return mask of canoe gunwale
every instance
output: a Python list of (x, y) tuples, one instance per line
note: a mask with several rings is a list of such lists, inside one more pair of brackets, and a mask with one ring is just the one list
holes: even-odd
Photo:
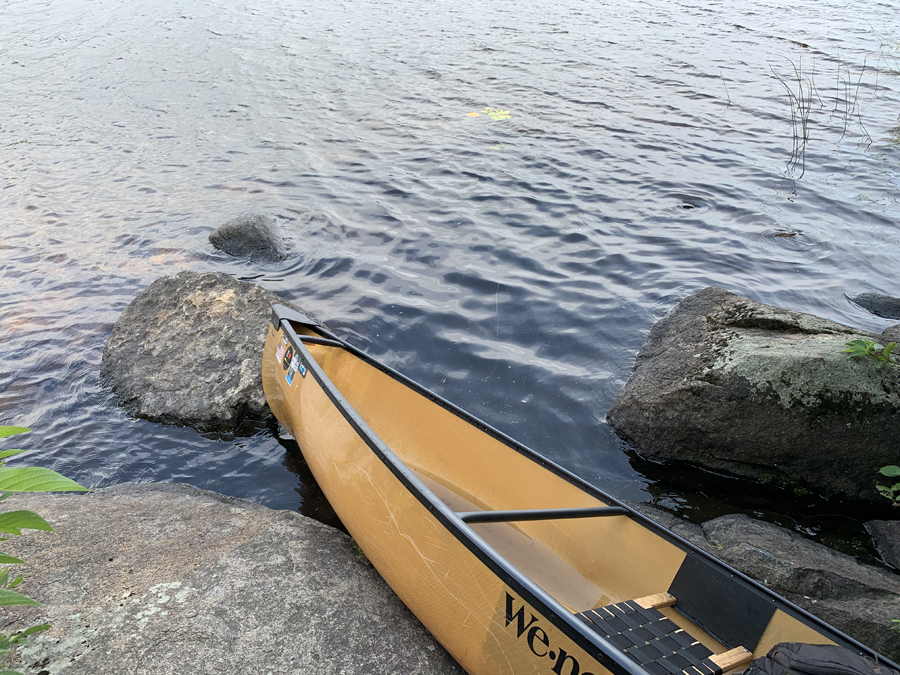
[[(774, 606), (843, 646), (900, 671), (900, 666), (701, 549), (632, 508), (507, 435), (350, 344), (311, 318), (281, 305), (273, 305), (271, 321), (276, 330), (282, 328), (309, 370), (328, 397), (367, 445), (416, 498), (463, 544), (506, 583), (538, 609), (559, 629), (597, 659), (599, 663), (618, 675), (651, 675), (648, 671), (580, 621), (576, 616), (521, 572), (478, 535), (462, 517), (437, 497), (375, 433), (343, 396), (305, 346), (303, 341), (340, 347), (398, 381), (570, 483), (614, 508), (684, 551), (689, 555), (698, 557), (729, 575), (733, 581), (772, 602)], [(326, 339), (298, 335), (290, 322), (300, 323)]]
[(629, 515), (625, 509), (615, 506), (610, 507), (595, 507), (556, 509), (514, 510), (505, 511), (495, 510), (460, 512), (454, 512), (466, 524), (480, 523), (521, 522), (541, 520), (554, 520), (601, 517), (607, 517), (623, 515)]

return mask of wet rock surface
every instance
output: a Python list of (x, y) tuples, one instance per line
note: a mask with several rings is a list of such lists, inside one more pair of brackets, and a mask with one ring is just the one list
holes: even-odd
[(159, 278), (129, 304), (117, 321), (104, 349), (100, 380), (110, 386), (126, 409), (135, 416), (158, 422), (192, 427), (202, 432), (249, 433), (274, 420), (266, 404), (261, 381), (261, 360), (272, 304), (278, 303), (302, 310), (256, 284), (239, 281), (223, 273), (182, 272), (177, 275)]
[(15, 495), (14, 506), (39, 512), (56, 528), (56, 532), (29, 532), (3, 548), (27, 561), (26, 582), (19, 588), (44, 604), (39, 607), (9, 607), (0, 621), (5, 632), (48, 620), (54, 628), (33, 638), (32, 644), (20, 650), (26, 673), (61, 675), (147, 675), (235, 673), (334, 674), (454, 673), (464, 672), (398, 599), (345, 534), (293, 512), (275, 510), (180, 484), (125, 484), (86, 495)]
[(885, 562), (896, 569), (900, 570), (900, 520), (874, 520), (866, 523), (866, 529), (872, 536), (875, 543)]
[(281, 260), (289, 256), (291, 252), (288, 242), (282, 237), (274, 220), (266, 215), (242, 215), (216, 228), (209, 236), (209, 241), (218, 249), (233, 256), (255, 261), (271, 262)]
[(896, 661), (900, 658), (900, 634), (891, 628), (891, 620), (900, 617), (900, 576), (884, 569), (861, 563), (852, 557), (833, 550), (787, 529), (742, 515), (722, 516), (698, 526), (668, 512), (643, 504), (630, 505), (697, 546), (868, 646)]
[(893, 319), (900, 319), (900, 298), (874, 293), (863, 293), (849, 299), (873, 314), (884, 318)]
[(642, 455), (653, 460), (676, 460), (784, 486), (806, 485), (824, 497), (836, 496), (879, 503), (883, 500), (874, 487), (880, 466), (897, 463), (900, 444), (900, 368), (876, 369), (871, 359), (850, 359), (842, 352), (847, 341), (858, 338), (879, 339), (874, 335), (810, 315), (761, 304), (719, 288), (709, 288), (685, 299), (653, 328), (637, 356), (633, 374), (614, 401), (607, 415), (608, 423)]

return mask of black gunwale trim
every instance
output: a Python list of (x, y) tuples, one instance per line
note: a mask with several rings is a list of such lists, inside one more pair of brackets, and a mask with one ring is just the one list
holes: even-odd
[[(547, 608), (547, 618), (553, 621), (553, 616), (562, 619), (562, 625), (553, 622), (584, 649), (583, 640), (596, 649), (600, 648), (591, 632), (583, 631), (574, 615), (553, 599), (510, 564), (479, 537), (477, 543), (471, 539), (472, 530), (441, 502), (371, 430), (337, 390), (306, 349), (289, 322), (293, 320), (338, 343), (353, 355), (405, 385), (563, 479), (606, 503), (625, 509), (630, 517), (690, 555), (699, 556), (731, 576), (736, 582), (771, 601), (774, 606), (812, 628), (822, 632), (839, 645), (866, 655), (899, 671), (900, 665), (866, 646), (701, 549), (632, 508), (507, 435), (350, 344), (318, 323), (282, 305), (272, 305), (272, 323), (276, 330), (285, 322), (286, 334), (299, 344), (310, 371), (352, 426), (351, 416), (357, 418), (373, 437), (356, 430), (397, 476), (438, 519), (448, 525), (453, 524), (457, 537), (484, 562), (504, 568), (503, 563), (517, 573), (526, 584), (538, 593), (532, 594), (524, 585), (517, 591)], [(639, 675), (649, 675), (647, 671), (629, 660), (624, 664), (615, 664)], [(383, 454), (369, 443), (373, 439), (387, 452)], [(337, 399), (330, 397), (329, 388), (337, 395)], [(577, 638), (564, 628), (574, 629)], [(486, 561), (479, 553), (489, 553)], [(616, 656), (619, 650), (609, 644)]]
[(455, 512), (458, 517), (467, 524), (480, 523), (519, 522), (543, 520), (577, 519), (585, 518), (608, 517), (622, 515), (630, 515), (626, 510), (620, 507), (594, 507), (559, 509), (506, 510)]

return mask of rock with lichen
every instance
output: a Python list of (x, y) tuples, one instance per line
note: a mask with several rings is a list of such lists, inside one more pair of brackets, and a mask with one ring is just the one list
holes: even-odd
[(708, 288), (682, 301), (670, 314), (654, 326), (636, 358), (634, 372), (613, 403), (607, 417), (609, 424), (643, 456), (659, 460), (678, 460), (740, 476), (806, 488), (820, 494), (874, 502), (884, 501), (875, 488), (880, 466), (900, 463), (900, 367), (877, 368), (875, 359), (852, 359), (842, 352), (847, 341), (859, 338), (877, 340), (878, 336), (807, 314), (765, 305), (718, 288)]

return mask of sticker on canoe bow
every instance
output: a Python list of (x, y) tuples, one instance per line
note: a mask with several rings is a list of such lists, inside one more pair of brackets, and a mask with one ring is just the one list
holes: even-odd
[(276, 351), (276, 360), (280, 362), (285, 354), (285, 348), (286, 346), (284, 342), (279, 344), (279, 345)]
[(294, 357), (294, 350), (292, 345), (289, 345), (286, 350), (282, 359), (282, 365), (284, 370), (287, 370), (290, 366)]
[(286, 380), (290, 386), (291, 385), (298, 370), (305, 379), (305, 376), (307, 371), (306, 367), (301, 364), (298, 357), (294, 356), (290, 364), (290, 367), (286, 376)]

